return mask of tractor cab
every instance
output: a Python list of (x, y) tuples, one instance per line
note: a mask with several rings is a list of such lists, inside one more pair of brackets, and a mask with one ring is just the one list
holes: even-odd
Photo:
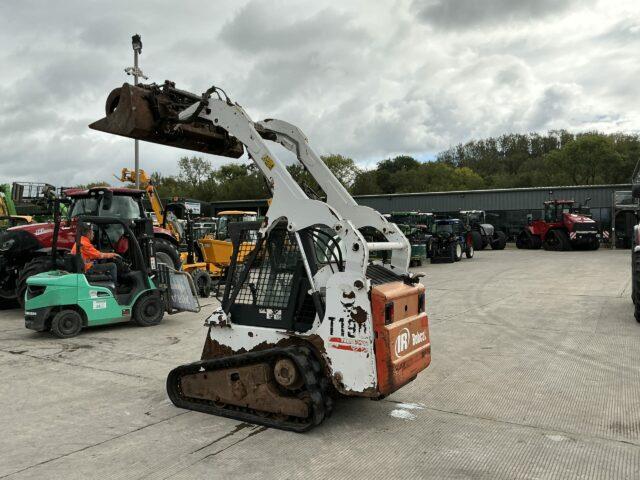
[[(146, 217), (141, 201), (143, 192), (138, 190), (103, 188), (93, 188), (86, 191), (76, 190), (66, 190), (66, 194), (71, 200), (71, 205), (69, 209), (69, 219), (74, 220), (82, 216), (94, 216), (115, 218), (126, 220), (134, 220)], [(111, 223), (103, 229), (101, 233), (113, 242), (117, 241), (123, 233), (122, 227), (116, 223)]]
[(388, 217), (390, 221), (399, 225), (406, 225), (420, 229), (430, 229), (435, 219), (434, 213), (419, 212), (417, 211), (409, 211), (407, 212), (392, 212)]
[(486, 223), (486, 212), (483, 210), (473, 210), (465, 211), (461, 210), (460, 213), (461, 219), (467, 227), (484, 224)]
[[(170, 313), (186, 310), (199, 311), (197, 300), (190, 302), (193, 308), (186, 308), (183, 304), (175, 309), (171, 287), (171, 275), (187, 275), (174, 271), (168, 272), (169, 268), (164, 264), (160, 267), (156, 261), (153, 238), (153, 228), (151, 220), (146, 218), (129, 220), (112, 217), (80, 216), (77, 220), (82, 227), (76, 229), (73, 253), (65, 254), (62, 258), (62, 268), (34, 275), (27, 280), (27, 289), (25, 297), (25, 326), (36, 331), (50, 330), (61, 339), (77, 335), (85, 327), (131, 321), (141, 326), (157, 325), (163, 318), (165, 309)], [(82, 246), (88, 239), (93, 238), (93, 246), (100, 246), (100, 253), (120, 253), (114, 258), (93, 261), (90, 265), (82, 256)], [(104, 247), (104, 239), (109, 240), (109, 232), (115, 230), (111, 227), (116, 227), (123, 232), (117, 242)], [(182, 294), (195, 294), (195, 288), (191, 282), (186, 289), (182, 288)]]
[(550, 223), (562, 222), (564, 214), (579, 214), (579, 205), (573, 200), (552, 200), (544, 202), (544, 218), (545, 222)]
[(464, 233), (464, 225), (460, 220), (456, 219), (437, 219), (433, 225), (431, 231), (433, 235), (440, 234), (448, 234), (456, 236), (462, 236)]

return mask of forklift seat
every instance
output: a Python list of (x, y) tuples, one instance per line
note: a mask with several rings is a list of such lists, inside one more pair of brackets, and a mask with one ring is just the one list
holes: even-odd
[(76, 255), (68, 254), (63, 257), (63, 269), (68, 272), (73, 273), (80, 273), (84, 271), (84, 266), (82, 260)]

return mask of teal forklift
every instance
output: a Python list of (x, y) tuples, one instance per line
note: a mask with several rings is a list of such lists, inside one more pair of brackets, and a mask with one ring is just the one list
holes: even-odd
[(53, 264), (60, 268), (35, 275), (27, 279), (27, 289), (25, 295), (25, 327), (37, 331), (50, 331), (59, 338), (69, 338), (78, 335), (83, 328), (131, 321), (142, 327), (157, 325), (162, 321), (165, 312), (170, 314), (186, 311), (198, 312), (200, 308), (193, 282), (188, 274), (176, 271), (169, 266), (156, 262), (153, 240), (153, 227), (150, 219), (137, 219), (133, 220), (108, 217), (87, 216), (77, 219), (94, 230), (94, 241), (100, 250), (118, 253), (119, 257), (107, 261), (116, 263), (118, 270), (117, 278), (113, 278), (106, 272), (95, 273), (85, 272), (84, 263), (80, 253), (80, 245), (83, 228), (76, 228), (76, 254), (58, 251), (55, 240), (52, 248)]

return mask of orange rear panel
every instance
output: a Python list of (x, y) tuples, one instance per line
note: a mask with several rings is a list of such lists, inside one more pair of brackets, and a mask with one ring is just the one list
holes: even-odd
[[(371, 292), (378, 384), (378, 390), (381, 395), (388, 395), (409, 382), (421, 371), (427, 368), (431, 359), (428, 319), (424, 309), (424, 296), (425, 288), (422, 284), (408, 285), (402, 282), (394, 282), (374, 287)], [(385, 311), (390, 311), (393, 304), (393, 316), (385, 320)]]

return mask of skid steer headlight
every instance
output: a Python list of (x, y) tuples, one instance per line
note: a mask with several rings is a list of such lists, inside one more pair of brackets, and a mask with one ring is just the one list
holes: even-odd
[(387, 325), (393, 322), (394, 316), (394, 302), (390, 302), (385, 305), (385, 317), (384, 321), (385, 325)]
[(1, 244), (0, 246), (0, 250), (1, 252), (5, 252), (11, 249), (15, 243), (15, 239), (9, 239)]
[(421, 313), (425, 311), (425, 293), (421, 293), (418, 297), (418, 313)]

